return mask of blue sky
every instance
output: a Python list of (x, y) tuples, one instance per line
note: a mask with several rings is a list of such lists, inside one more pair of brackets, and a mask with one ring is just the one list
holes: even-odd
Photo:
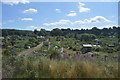
[(115, 25), (118, 25), (118, 3), (116, 2), (25, 2), (24, 5), (21, 1), (21, 3), (3, 3), (2, 6), (2, 28), (7, 29), (16, 29), (29, 30), (40, 29), (42, 28), (47, 30), (51, 30), (55, 28), (64, 28), (79, 29), (83, 28), (86, 29), (90, 29), (93, 27), (103, 28), (106, 27), (111, 27)]

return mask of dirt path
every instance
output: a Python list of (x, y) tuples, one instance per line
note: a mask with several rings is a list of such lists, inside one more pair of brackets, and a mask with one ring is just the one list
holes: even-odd
[(32, 54), (33, 52), (34, 51), (38, 49), (43, 46), (43, 41), (41, 44), (37, 45), (37, 46), (23, 51), (17, 54), (19, 55), (16, 56), (19, 56), (26, 55), (24, 56)]

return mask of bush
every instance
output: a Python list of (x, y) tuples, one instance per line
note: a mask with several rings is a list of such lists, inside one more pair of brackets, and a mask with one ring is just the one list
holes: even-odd
[(5, 52), (4, 50), (2, 54), (5, 55), (9, 55), (13, 54), (12, 51), (12, 49), (5, 49)]
[(49, 49), (48, 54), (62, 54), (56, 50), (50, 50)]
[(92, 50), (97, 52), (101, 51), (101, 48), (99, 47), (93, 47)]
[(61, 53), (56, 50), (49, 50), (48, 53), (50, 55), (50, 59), (53, 59), (51, 58), (55, 59), (59, 59), (61, 55)]
[(96, 39), (96, 36), (94, 34), (90, 34), (84, 33), (85, 34), (80, 34), (76, 35), (76, 39), (86, 42), (92, 41), (92, 40)]
[(64, 37), (60, 36), (58, 37), (56, 37), (56, 41), (63, 41), (64, 39)]

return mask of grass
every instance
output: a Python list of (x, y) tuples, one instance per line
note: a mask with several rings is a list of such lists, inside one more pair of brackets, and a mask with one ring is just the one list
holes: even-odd
[[(35, 57), (26, 57), (18, 58), (12, 57), (7, 60), (5, 59), (3, 62), (3, 78), (31, 78), (29, 77), (38, 78), (116, 78), (118, 73), (118, 66), (117, 62), (108, 61), (104, 62), (105, 61), (101, 61), (95, 60), (97, 61), (80, 60), (71, 59), (57, 60), (51, 60), (45, 57), (33, 56)], [(8, 61), (10, 62), (5, 62)]]
[(38, 50), (48, 50), (48, 46), (43, 46)]

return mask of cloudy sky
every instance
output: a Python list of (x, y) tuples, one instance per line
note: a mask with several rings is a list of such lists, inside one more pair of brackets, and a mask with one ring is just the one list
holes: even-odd
[(118, 21), (118, 3), (116, 2), (30, 2), (26, 0), (17, 0), (13, 2), (12, 1), (10, 2), (3, 2), (2, 7), (2, 28), (7, 29), (16, 29), (29, 30), (40, 29), (42, 28), (47, 30), (51, 30), (55, 28), (64, 28), (79, 29), (83, 28), (86, 29), (90, 29), (93, 27), (103, 28), (104, 27), (111, 27), (118, 24), (117, 19)]

